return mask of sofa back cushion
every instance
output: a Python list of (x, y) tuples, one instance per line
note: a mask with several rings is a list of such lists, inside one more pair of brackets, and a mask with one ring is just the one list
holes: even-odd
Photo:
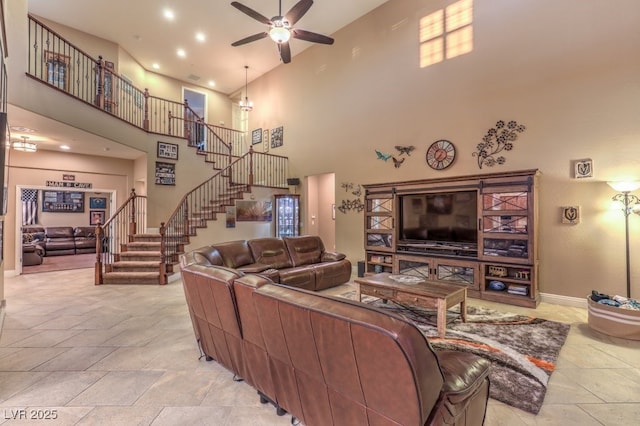
[(293, 266), (286, 247), (282, 239), (273, 237), (252, 239), (248, 243), (252, 253), (255, 262), (269, 266), (270, 268), (279, 269), (289, 268)]
[(288, 249), (293, 265), (294, 266), (299, 266), (318, 263), (320, 262), (324, 248), (321, 238), (317, 236), (300, 236), (296, 237), (285, 237), (283, 239)]
[(180, 255), (180, 265), (183, 267), (192, 264), (223, 266), (223, 260), (218, 250), (212, 246), (204, 246)]
[(213, 248), (217, 249), (223, 261), (223, 265), (229, 268), (236, 268), (254, 263), (252, 255), (246, 240), (239, 240), (237, 241), (226, 242), (213, 245)]
[(242, 377), (247, 373), (242, 353), (242, 335), (232, 286), (233, 280), (243, 275), (237, 271), (226, 268), (193, 264), (181, 269), (185, 296), (196, 334), (199, 338), (203, 351), (228, 369)]
[(87, 226), (89, 227), (75, 227), (74, 230), (74, 237), (78, 237), (95, 238), (96, 234), (95, 233), (95, 227)]
[(425, 423), (441, 392), (444, 380), (437, 357), (425, 337), (415, 325), (400, 317), (363, 304), (290, 287), (268, 284), (256, 289), (253, 296), (257, 313), (262, 327), (265, 346), (275, 372), (276, 387), (286, 393), (278, 398), (279, 405), (306, 424), (382, 424), (421, 425)]
[(46, 237), (49, 239), (64, 238), (69, 239), (73, 239), (74, 235), (73, 228), (71, 227), (47, 227), (45, 229)]

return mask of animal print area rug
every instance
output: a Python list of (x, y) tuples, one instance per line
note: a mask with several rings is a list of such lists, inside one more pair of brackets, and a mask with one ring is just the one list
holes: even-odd
[[(549, 378), (555, 367), (556, 360), (569, 332), (570, 325), (522, 315), (501, 312), (479, 307), (467, 306), (467, 323), (462, 323), (454, 308), (448, 311), (448, 324), (445, 338), (437, 338), (436, 319), (436, 312), (393, 302), (384, 303), (379, 299), (363, 295), (363, 301), (379, 308), (397, 313), (414, 322), (423, 332), (435, 350), (453, 350), (474, 353), (491, 361), (492, 365), (490, 376), (490, 397), (512, 406), (534, 414), (538, 413), (543, 403)], [(353, 292), (348, 292), (342, 297), (353, 298)]]

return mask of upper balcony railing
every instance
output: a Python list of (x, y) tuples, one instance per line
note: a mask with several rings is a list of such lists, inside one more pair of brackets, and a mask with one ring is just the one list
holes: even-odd
[[(113, 62), (104, 60), (101, 56), (95, 59), (66, 40), (33, 16), (29, 16), (28, 35), (29, 54), (27, 75), (43, 82), (92, 106), (100, 109), (130, 124), (148, 132), (184, 138), (192, 145), (203, 145), (202, 150), (210, 155), (239, 156), (247, 152), (244, 132), (222, 127), (209, 125), (191, 109), (186, 101), (178, 102), (151, 95), (148, 89), (141, 90), (135, 87), (131, 81), (117, 73)], [(230, 163), (226, 160), (222, 166), (222, 168)]]

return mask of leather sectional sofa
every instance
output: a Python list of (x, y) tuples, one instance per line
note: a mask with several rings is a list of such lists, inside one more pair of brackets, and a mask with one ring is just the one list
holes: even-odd
[(425, 337), (414, 324), (397, 315), (361, 303), (293, 287), (273, 283), (266, 277), (219, 266), (207, 266), (193, 263), (181, 269), (185, 295), (197, 340), (208, 359), (214, 359), (257, 390), (263, 403), (270, 401), (278, 407), (278, 415), (286, 411), (306, 425), (483, 425), (489, 393), (489, 361), (472, 354), (450, 351), (434, 351)]
[(245, 273), (256, 273), (267, 277), (275, 282), (315, 291), (339, 285), (348, 282), (351, 276), (352, 268), (351, 263), (344, 254), (326, 251), (320, 237), (307, 235), (306, 236), (278, 238), (272, 237), (226, 242), (202, 247), (181, 256), (181, 265), (193, 264), (193, 263), (212, 266), (223, 266)]
[(42, 248), (44, 256), (69, 255), (87, 253), (95, 253), (96, 244), (95, 227), (90, 226), (84, 227), (73, 227), (69, 226), (51, 227), (45, 227), (32, 225), (23, 227), (22, 231), (23, 235), (23, 246), (31, 244), (35, 244)]

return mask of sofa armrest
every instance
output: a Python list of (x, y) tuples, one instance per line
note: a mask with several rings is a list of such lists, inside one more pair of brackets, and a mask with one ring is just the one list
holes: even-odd
[(321, 262), (332, 262), (339, 261), (347, 257), (346, 256), (346, 255), (342, 253), (332, 252), (323, 252), (321, 258)]

